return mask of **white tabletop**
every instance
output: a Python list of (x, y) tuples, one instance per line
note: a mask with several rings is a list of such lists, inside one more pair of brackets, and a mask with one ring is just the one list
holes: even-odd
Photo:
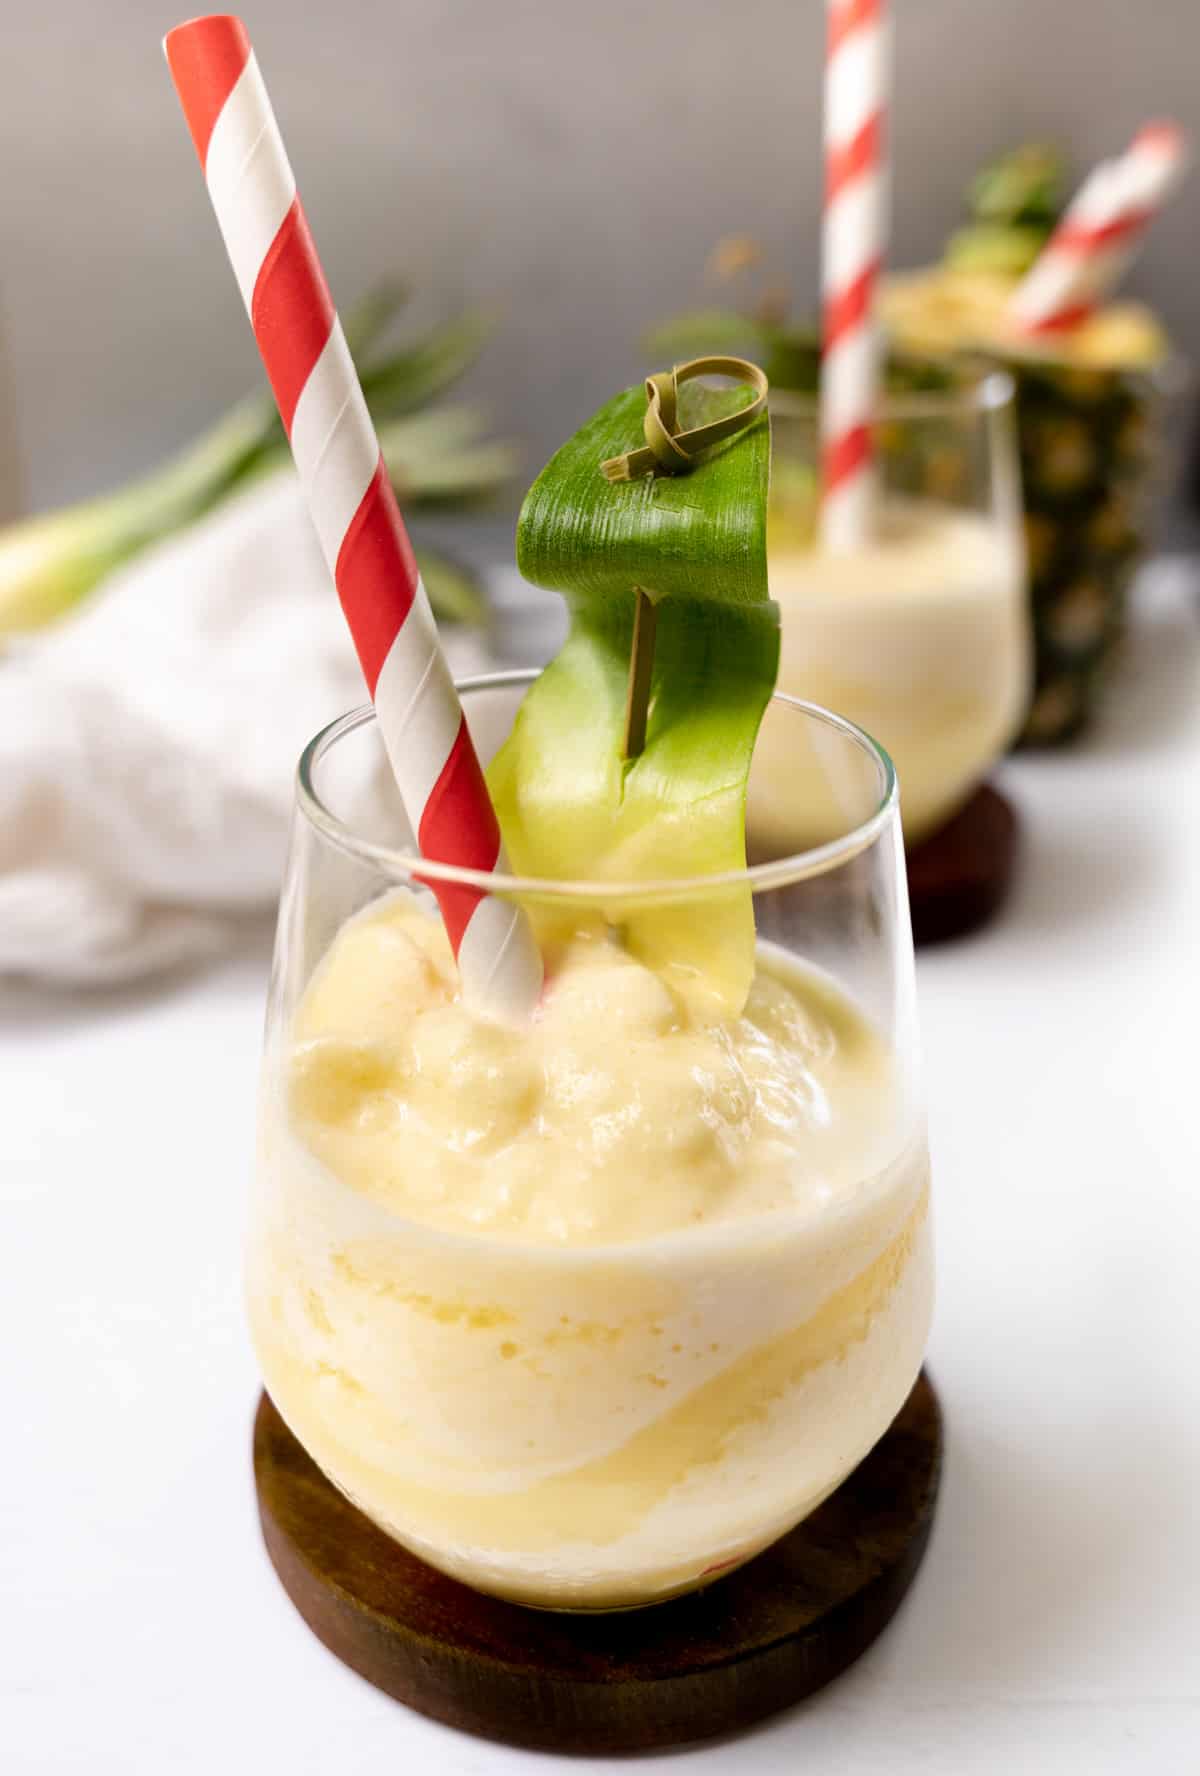
[[(895, 1624), (851, 1673), (812, 1701), (740, 1740), (677, 1755), (672, 1773), (963, 1776), (1041, 1772), (1195, 1772), (1200, 1759), (1200, 1207), (1196, 1100), (1200, 1097), (1200, 571), (1161, 567), (1143, 593), (1126, 667), (1099, 731), (1084, 749), (1016, 759), (1002, 773), (1024, 817), (1025, 855), (1019, 888), (1004, 921), (980, 938), (921, 957), (920, 978), (935, 1151), (941, 1299), (930, 1358), (948, 1414), (948, 1459), (937, 1528), (923, 1572)], [(556, 1760), (478, 1743), (407, 1713), (344, 1670), (294, 1615), (260, 1549), (247, 1454), (257, 1381), (239, 1306), (239, 1236), (252, 1144), (257, 1051), (269, 936), (260, 929), (218, 969), (141, 990), (90, 996), (10, 992), (0, 1012), (5, 1274), (0, 1310), (6, 1407), (0, 1485), (0, 1761), (3, 1771), (175, 1776), (252, 1772), (504, 1776), (626, 1768), (614, 1761)]]

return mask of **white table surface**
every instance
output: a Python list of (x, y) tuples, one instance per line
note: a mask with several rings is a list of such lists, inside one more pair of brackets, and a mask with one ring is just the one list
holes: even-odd
[[(1004, 921), (983, 937), (920, 958), (920, 980), (935, 1154), (941, 1297), (930, 1358), (948, 1411), (948, 1456), (938, 1523), (926, 1564), (898, 1620), (855, 1669), (816, 1699), (739, 1740), (675, 1755), (673, 1774), (960, 1776), (1066, 1771), (1195, 1773), (1200, 1767), (1200, 1038), (1200, 569), (1160, 570), (1144, 593), (1122, 684), (1086, 749), (1017, 759), (1003, 773), (1024, 817), (1025, 853), (1019, 889)], [(576, 1776), (625, 1764), (535, 1756), (476, 1742), (406, 1712), (345, 1671), (308, 1633), (277, 1585), (259, 1543), (247, 1452), (257, 1381), (239, 1306), (239, 1236), (252, 1144), (257, 1051), (269, 936), (260, 929), (218, 969), (142, 989), (87, 996), (9, 991), (0, 1010), (4, 1279), (0, 1302), (4, 1408), (0, 1498), (0, 1770), (155, 1776), (400, 1772), (421, 1776)]]

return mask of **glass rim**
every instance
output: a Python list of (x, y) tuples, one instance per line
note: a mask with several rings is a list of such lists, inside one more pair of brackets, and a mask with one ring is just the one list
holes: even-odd
[[(307, 744), (299, 759), (295, 779), (297, 808), (310, 826), (342, 852), (393, 877), (466, 887), (521, 899), (543, 898), (593, 905), (602, 894), (605, 904), (702, 898), (736, 889), (767, 890), (825, 874), (866, 851), (896, 815), (899, 797), (897, 775), (891, 756), (871, 735), (846, 718), (820, 706), (775, 690), (770, 700), (825, 724), (855, 744), (873, 760), (882, 777), (882, 792), (872, 814), (836, 838), (782, 857), (733, 870), (681, 877), (631, 881), (571, 880), (486, 871), (424, 858), (415, 850), (381, 844), (358, 833), (328, 807), (314, 785), (314, 770), (337, 743), (378, 718), (373, 703), (359, 705), (326, 724)], [(461, 696), (532, 685), (541, 669), (516, 668), (474, 675), (455, 682)]]
[[(881, 391), (873, 417), (875, 423), (926, 418), (939, 419), (957, 415), (985, 415), (1004, 411), (1015, 404), (1016, 388), (1015, 378), (1007, 369), (997, 366), (984, 369), (977, 375), (964, 374), (952, 387), (937, 390)], [(769, 397), (769, 410), (783, 418), (791, 417), (816, 418), (819, 410), (819, 394), (772, 385)]]

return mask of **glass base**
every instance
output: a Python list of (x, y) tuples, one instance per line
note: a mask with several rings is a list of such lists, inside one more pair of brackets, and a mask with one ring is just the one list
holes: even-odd
[(531, 1609), (480, 1594), (425, 1565), (379, 1530), (322, 1475), (263, 1394), (254, 1427), (254, 1469), (267, 1552), (292, 1602), (325, 1646), (372, 1684), (422, 1713), (483, 1737), (529, 1748), (592, 1754), (660, 1749), (741, 1729), (819, 1689), (851, 1664), (887, 1625), (920, 1566), (933, 1520), (941, 1469), (943, 1415), (933, 1387), (923, 1372), (889, 1430), (856, 1470), (806, 1521), (759, 1555), (689, 1595), (641, 1609), (578, 1613)]

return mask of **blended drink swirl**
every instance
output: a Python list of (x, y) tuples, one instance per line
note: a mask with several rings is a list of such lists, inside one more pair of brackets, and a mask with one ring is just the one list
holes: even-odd
[(274, 1402), (322, 1469), (379, 1525), (433, 1564), (476, 1586), (525, 1603), (592, 1610), (655, 1602), (756, 1553), (810, 1512), (863, 1457), (904, 1401), (920, 1365), (932, 1302), (926, 1147), (895, 1054), (832, 980), (763, 945), (744, 1011), (718, 1020), (686, 979), (636, 961), (598, 921), (549, 951), (543, 1005), (527, 1029), (500, 1028), (464, 1007), (444, 931), (409, 893), (373, 904), (341, 929), (266, 1065), (258, 1204), (249, 1250), (249, 1309), (262, 1370)]

